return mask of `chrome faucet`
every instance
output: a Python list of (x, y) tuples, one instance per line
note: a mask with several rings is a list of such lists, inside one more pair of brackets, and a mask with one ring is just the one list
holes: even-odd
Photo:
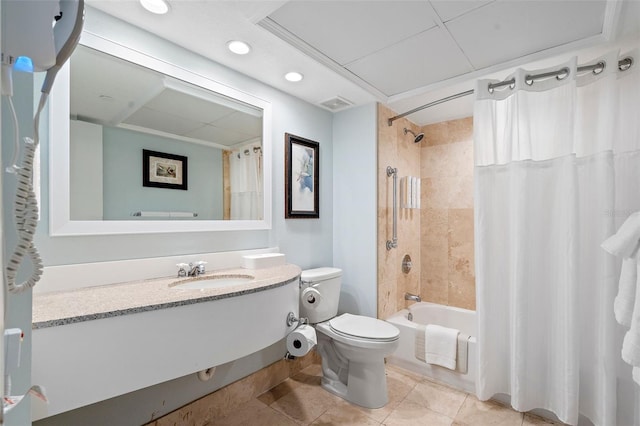
[(421, 297), (418, 295), (413, 294), (409, 293), (405, 293), (404, 298), (405, 300), (409, 300), (417, 302), (421, 302)]
[(185, 263), (178, 263), (176, 266), (178, 267), (178, 271), (177, 275), (179, 278), (186, 277), (187, 275), (187, 271), (186, 269), (189, 265)]
[(189, 270), (186, 274), (191, 277), (196, 277), (205, 273), (205, 266), (206, 262), (202, 261), (200, 261), (193, 263), (189, 263)]

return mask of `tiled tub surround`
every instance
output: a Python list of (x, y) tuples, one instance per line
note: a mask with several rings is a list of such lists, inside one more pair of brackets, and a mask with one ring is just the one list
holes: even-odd
[(210, 275), (249, 274), (255, 276), (255, 281), (221, 288), (187, 290), (169, 287), (177, 279), (173, 277), (34, 295), (32, 381), (47, 388), (50, 401), (47, 413), (38, 413), (34, 420), (67, 411), (233, 361), (280, 341), (296, 326), (286, 326), (287, 312), (298, 312), (299, 280), (300, 268), (292, 265), (257, 270), (235, 269), (216, 271)]
[[(404, 293), (418, 294), (426, 301), (473, 310), (475, 309), (475, 285), (473, 239), (473, 125), (471, 117), (418, 127), (405, 118), (395, 121), (391, 127), (386, 121), (397, 113), (378, 104), (378, 314), (378, 318), (387, 318), (412, 303), (404, 300)], [(392, 237), (392, 179), (385, 174), (388, 165), (398, 168), (398, 176), (421, 176), (421, 209), (398, 209), (398, 249), (386, 250), (386, 240)], [(402, 259), (405, 254), (411, 255), (413, 267), (410, 273), (403, 273), (401, 267)], [(424, 132), (425, 136), (421, 143), (415, 144), (413, 138), (403, 132), (405, 127), (417, 133)]]
[(421, 148), (422, 208), (420, 214), (421, 231), (420, 240), (421, 285), (420, 290), (422, 300), (467, 309), (475, 310), (474, 233), (473, 188), (473, 121), (471, 117), (424, 126), (422, 130), (425, 134)]
[[(377, 235), (378, 279), (378, 305), (377, 310), (378, 318), (384, 319), (409, 305), (404, 299), (405, 292), (420, 294), (421, 263), (420, 258), (420, 239), (415, 236), (420, 236), (420, 209), (398, 209), (398, 248), (386, 250), (386, 243), (392, 236), (393, 181), (386, 173), (387, 166), (398, 168), (398, 185), (402, 176), (420, 176), (421, 144), (414, 144), (412, 135), (405, 135), (403, 131), (405, 127), (417, 133), (421, 130), (405, 118), (395, 121), (393, 126), (388, 126), (387, 120), (397, 114), (388, 108), (378, 104), (378, 166), (377, 170), (378, 184), (378, 231)], [(403, 273), (401, 267), (402, 260), (405, 254), (409, 254), (413, 262), (412, 270), (407, 274)]]

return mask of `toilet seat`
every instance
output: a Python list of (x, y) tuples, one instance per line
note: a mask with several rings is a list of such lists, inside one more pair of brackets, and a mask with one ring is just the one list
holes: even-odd
[(331, 330), (335, 333), (348, 338), (354, 338), (379, 342), (388, 342), (397, 340), (399, 336), (399, 330), (392, 325), (384, 321), (374, 318), (345, 313), (328, 321)]

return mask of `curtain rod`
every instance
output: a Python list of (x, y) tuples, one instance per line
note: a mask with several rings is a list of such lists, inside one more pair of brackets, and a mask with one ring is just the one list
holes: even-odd
[[(470, 95), (474, 93), (474, 89), (455, 94), (426, 104), (415, 108), (411, 110), (388, 119), (388, 126), (392, 126), (393, 122), (398, 119), (430, 107), (456, 99)], [(556, 77), (560, 80), (566, 78), (570, 71), (566, 66), (561, 69), (556, 71), (532, 75), (526, 75), (525, 80), (526, 84), (531, 85), (536, 80), (552, 77)], [(600, 61), (591, 65), (578, 66), (577, 71), (579, 72), (592, 71), (595, 75), (600, 73), (606, 68), (606, 62)], [(621, 71), (626, 71), (633, 65), (634, 61), (633, 57), (628, 56), (618, 62), (618, 69)], [(495, 88), (515, 85), (515, 78), (496, 83), (488, 84), (488, 90), (492, 93)]]

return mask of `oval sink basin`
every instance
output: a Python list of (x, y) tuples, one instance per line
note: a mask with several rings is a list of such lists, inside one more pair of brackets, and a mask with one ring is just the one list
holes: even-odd
[(245, 275), (224, 275), (218, 276), (201, 277), (181, 280), (171, 284), (170, 287), (182, 289), (200, 289), (219, 288), (241, 284), (249, 282), (255, 279), (253, 276)]

